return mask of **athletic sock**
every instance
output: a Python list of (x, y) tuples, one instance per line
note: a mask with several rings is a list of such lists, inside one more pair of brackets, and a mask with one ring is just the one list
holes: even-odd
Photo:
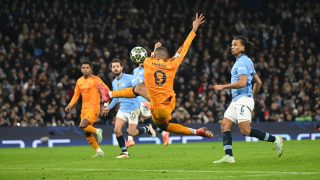
[(125, 140), (123, 136), (124, 135), (120, 135), (122, 136), (116, 137), (120, 148), (122, 152), (127, 152), (127, 147), (125, 145)]
[(146, 133), (147, 133), (148, 130), (146, 126), (142, 127), (139, 127), (137, 128), (139, 132), (138, 135), (140, 135)]
[(96, 150), (100, 147), (99, 146), (94, 136), (90, 135), (91, 136), (87, 136), (86, 138), (91, 147)]
[(158, 132), (162, 134), (164, 132), (166, 132), (164, 130), (160, 128), (155, 126), (155, 128), (154, 129)]
[(224, 150), (226, 155), (233, 156), (232, 147), (232, 138), (231, 131), (227, 131), (223, 133), (223, 142)]
[(258, 138), (258, 139), (263, 141), (274, 142), (275, 140), (275, 136), (272, 135), (268, 133), (262, 131), (258, 129), (252, 128), (250, 132), (249, 136)]

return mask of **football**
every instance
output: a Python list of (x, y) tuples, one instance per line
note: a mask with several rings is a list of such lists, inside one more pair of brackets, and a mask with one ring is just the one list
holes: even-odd
[(138, 64), (143, 62), (147, 56), (147, 52), (143, 47), (137, 46), (138, 47), (135, 47), (131, 50), (130, 55), (131, 62), (132, 60), (133, 62)]

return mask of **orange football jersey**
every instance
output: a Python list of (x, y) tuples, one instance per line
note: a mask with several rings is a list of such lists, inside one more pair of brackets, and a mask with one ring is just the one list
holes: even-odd
[(82, 110), (87, 109), (91, 109), (95, 111), (99, 111), (100, 109), (100, 94), (97, 87), (99, 85), (103, 85), (105, 88), (109, 89), (108, 87), (99, 77), (95, 76), (91, 76), (85, 79), (82, 75), (77, 81), (73, 96), (69, 104), (69, 105), (73, 106), (78, 100), (81, 94), (82, 98)]
[(166, 60), (158, 59), (149, 57), (145, 59), (144, 64), (144, 75), (145, 79), (144, 80), (150, 100), (153, 104), (157, 104), (162, 103), (167, 100), (171, 96), (175, 96), (175, 93), (173, 89), (173, 85), (176, 72), (178, 68), (185, 56), (196, 34), (192, 31), (191, 31), (183, 44), (176, 53), (174, 57)]

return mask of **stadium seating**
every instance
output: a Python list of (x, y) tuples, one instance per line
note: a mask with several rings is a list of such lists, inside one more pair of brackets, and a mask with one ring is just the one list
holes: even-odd
[[(257, 98), (253, 118), (254, 122), (309, 121), (320, 121), (320, 46), (319, 17), (320, 1), (213, 1), (209, 0), (201, 1), (172, 1), (158, 0), (156, 4), (151, 1), (121, 1), (113, 0), (109, 1), (97, 0), (79, 2), (56, 0), (52, 1), (32, 0), (23, 1), (15, 0), (2, 0), (0, 9), (0, 126), (71, 126), (78, 123), (80, 104), (69, 114), (64, 113), (64, 108), (72, 95), (76, 79), (81, 75), (79, 63), (84, 60), (91, 60), (94, 65), (94, 73), (102, 77), (107, 84), (111, 86), (112, 75), (109, 69), (109, 63), (115, 56), (125, 61), (125, 71), (130, 74), (134, 66), (129, 59), (130, 49), (138, 45), (150, 51), (156, 41), (160, 40), (174, 54), (191, 28), (190, 21), (196, 11), (203, 12), (206, 17), (206, 24), (199, 30), (197, 37), (190, 50), (176, 77), (175, 88), (177, 95), (177, 109), (172, 116), (181, 123), (216, 123), (222, 119), (224, 111), (230, 101), (230, 93), (226, 91), (218, 93), (210, 89), (211, 84), (226, 83), (230, 81), (230, 69), (234, 61), (229, 52), (232, 37), (240, 34), (245, 35), (255, 42), (258, 48), (251, 56), (254, 61), (256, 69), (263, 82), (262, 90)], [(112, 123), (113, 113), (105, 119), (100, 119), (101, 124)]]

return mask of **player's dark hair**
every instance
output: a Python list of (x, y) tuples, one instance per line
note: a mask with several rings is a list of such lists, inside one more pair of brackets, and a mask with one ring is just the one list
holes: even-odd
[(254, 43), (248, 40), (248, 38), (244, 36), (240, 35), (238, 36), (236, 36), (232, 39), (236, 40), (240, 40), (240, 41), (245, 48), (244, 47), (244, 52), (242, 53), (248, 54), (252, 53), (253, 50), (257, 48), (256, 47)]
[(92, 67), (92, 63), (89, 61), (83, 61), (81, 64), (81, 66), (85, 64), (87, 64), (91, 67)]
[(119, 63), (122, 68), (123, 66), (123, 64), (121, 60), (117, 58), (114, 58), (111, 63), (111, 64), (114, 63)]
[(169, 53), (167, 49), (168, 48), (163, 47), (159, 47), (155, 49), (155, 53), (159, 54), (161, 57), (162, 58), (169, 58)]

